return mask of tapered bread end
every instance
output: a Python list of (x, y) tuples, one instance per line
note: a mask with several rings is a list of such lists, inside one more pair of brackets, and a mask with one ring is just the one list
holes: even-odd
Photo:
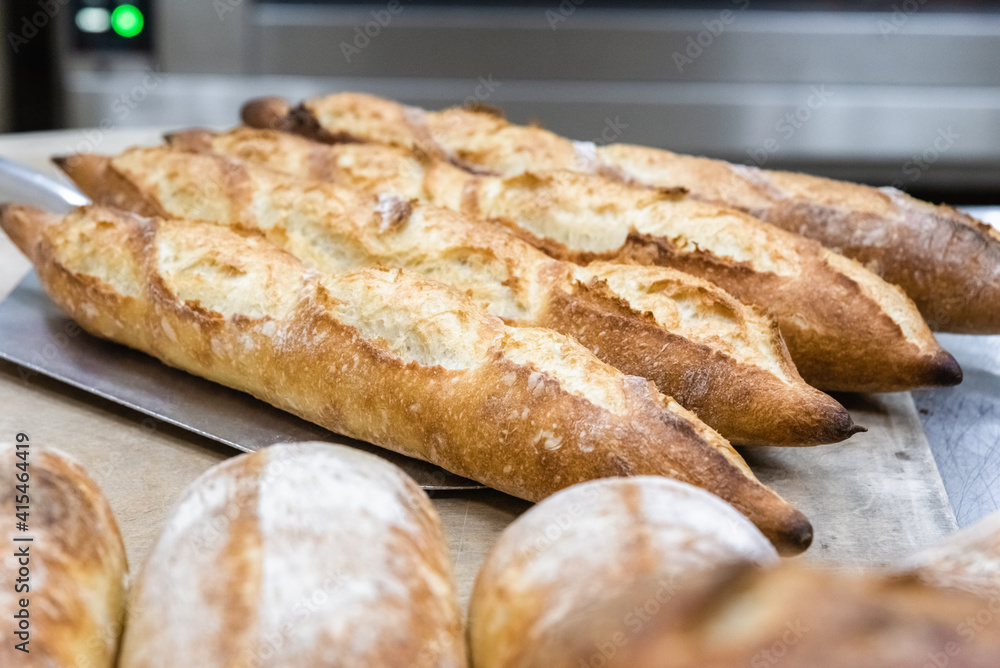
[(197, 153), (211, 152), (211, 141), (214, 134), (212, 131), (201, 128), (194, 128), (183, 130), (164, 134), (164, 139), (171, 148), (183, 151)]
[(284, 99), (277, 97), (262, 97), (253, 99), (245, 103), (241, 109), (241, 119), (243, 123), (251, 127), (261, 129), (285, 130), (291, 107)]
[(63, 171), (77, 186), (80, 190), (96, 204), (133, 212), (148, 217), (166, 217), (166, 212), (136, 188), (134, 184), (113, 168), (112, 157), (102, 155), (81, 153), (68, 156), (58, 156), (52, 158), (53, 163)]
[(100, 203), (99, 197), (95, 197), (95, 193), (99, 193), (106, 189), (100, 185), (105, 180), (110, 169), (110, 159), (106, 156), (94, 154), (81, 153), (63, 156), (52, 156), (51, 161), (73, 181), (85, 194), (96, 202)]
[(813, 444), (835, 443), (845, 440), (858, 433), (866, 432), (867, 428), (855, 423), (847, 409), (831, 398), (827, 397), (828, 401), (822, 406), (819, 413), (823, 419), (817, 424), (813, 433)]
[(0, 226), (19, 249), (28, 259), (34, 261), (35, 255), (35, 250), (45, 228), (61, 220), (61, 216), (56, 215), (34, 206), (12, 203), (2, 203), (0, 207)]
[(810, 546), (813, 540), (814, 534), (813, 526), (809, 520), (803, 513), (788, 505), (786, 514), (778, 526), (765, 528), (764, 533), (771, 541), (780, 555), (785, 557), (798, 555), (806, 551)]
[(929, 379), (927, 384), (933, 386), (954, 386), (960, 384), (963, 379), (963, 372), (957, 360), (948, 352), (942, 349), (934, 355), (929, 365)]

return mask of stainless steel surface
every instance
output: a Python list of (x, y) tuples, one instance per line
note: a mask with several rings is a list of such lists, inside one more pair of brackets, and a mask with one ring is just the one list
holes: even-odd
[(909, 393), (843, 395), (838, 397), (850, 412), (855, 422), (870, 428), (867, 433), (858, 434), (841, 443), (807, 448), (756, 447), (739, 449), (756, 475), (809, 517), (815, 529), (813, 545), (803, 558), (841, 567), (877, 567), (889, 565), (903, 557), (952, 533), (957, 528), (953, 512)]
[(250, 72), (249, 63), (258, 46), (251, 41), (254, 36), (250, 20), (255, 8), (254, 0), (221, 0), (217, 2), (206, 2), (202, 0), (167, 0), (153, 3), (157, 18), (155, 39), (158, 63), (163, 70), (182, 72), (202, 72), (220, 74), (236, 74)]
[(941, 334), (937, 336), (942, 345), (953, 354), (962, 367), (964, 375), (963, 383), (955, 387), (913, 392), (914, 399), (959, 525), (967, 526), (1000, 508), (1000, 336), (970, 336)]
[[(891, 6), (884, 12), (756, 11), (752, 2), (740, 0), (723, 16), (724, 7), (705, 10), (589, 8), (584, 5), (552, 22), (549, 8), (409, 7), (381, 21), (386, 25), (367, 26), (384, 7), (374, 2), (370, 6), (268, 5), (255, 7), (247, 27), (258, 47), (247, 58), (256, 60), (249, 73), (336, 76), (365, 76), (425, 77), (427, 72), (448, 77), (473, 79), (490, 72), (502, 79), (616, 81), (693, 81), (738, 83), (979, 86), (1000, 86), (1000, 70), (978, 65), (995, 62), (1000, 35), (1000, 16), (990, 13), (916, 12), (893, 32), (883, 24), (893, 21)], [(214, 16), (215, 10), (206, 7), (185, 17), (190, 31)], [(198, 53), (172, 64), (178, 71), (198, 71)], [(354, 46), (358, 28), (369, 28), (368, 43), (358, 37), (359, 54), (342, 45)], [(675, 60), (675, 52), (691, 61)]]
[(90, 336), (59, 310), (43, 291), (33, 271), (0, 304), (0, 357), (21, 366), (23, 377), (42, 374), (155, 418), (244, 451), (254, 451), (275, 443), (308, 440), (318, 440), (348, 445), (374, 453), (398, 465), (427, 490), (440, 490), (482, 488), (479, 484), (454, 475), (428, 463), (393, 453), (366, 443), (338, 435), (241, 393), (166, 366), (157, 360), (134, 350)]
[[(959, 525), (965, 527), (1000, 508), (1000, 336), (975, 336), (942, 334), (937, 336), (942, 345), (954, 355), (963, 369), (964, 381), (956, 387), (913, 392), (923, 425)], [(964, 207), (966, 211), (1000, 229), (1000, 207)]]
[(0, 203), (11, 201), (35, 205), (56, 212), (64, 212), (75, 206), (85, 205), (90, 201), (73, 186), (62, 183), (27, 166), (0, 156)]
[[(181, 0), (161, 4), (158, 65), (163, 79), (120, 119), (111, 107), (135, 89), (136, 74), (100, 72), (70, 63), (67, 82), (72, 124), (88, 127), (109, 119), (114, 124), (233, 124), (235, 107), (253, 94), (289, 94), (292, 99), (338, 90), (363, 90), (434, 108), (474, 101), (500, 106), (516, 122), (535, 120), (572, 138), (645, 144), (748, 163), (787, 167), (881, 185), (986, 190), (1000, 180), (1000, 67), (1000, 14), (945, 12), (923, 8), (903, 16), (887, 5), (884, 12), (757, 11), (755, 3), (733, 2), (725, 17), (720, 10), (608, 10), (581, 5), (566, 15), (560, 8), (455, 8), (408, 6), (385, 20), (386, 4), (343, 6), (260, 5), (254, 2), (210, 3)], [(386, 23), (364, 35), (375, 11)]]

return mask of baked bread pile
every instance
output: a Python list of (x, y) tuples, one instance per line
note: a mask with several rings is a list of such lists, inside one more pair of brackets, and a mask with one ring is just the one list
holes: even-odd
[(146, 668), (254, 666), (280, 667), (317, 666), (364, 668), (467, 668), (463, 622), (455, 592), (451, 561), (440, 520), (428, 496), (400, 469), (376, 456), (347, 447), (320, 443), (279, 444), (253, 454), (234, 457), (208, 470), (185, 490), (139, 570), (129, 596), (129, 612), (117, 663), (118, 668)]
[[(890, 391), (960, 382), (962, 372), (925, 323), (960, 331), (999, 331), (988, 297), (998, 284), (1000, 238), (956, 213), (869, 189), (790, 175), (746, 171), (651, 149), (579, 144), (538, 128), (513, 126), (491, 112), (460, 109), (431, 113), (365, 95), (339, 94), (293, 107), (273, 98), (251, 101), (242, 112), (247, 126), (222, 133), (188, 131), (171, 134), (164, 146), (131, 149), (117, 156), (72, 155), (56, 161), (95, 203), (60, 218), (23, 205), (3, 208), (0, 223), (34, 264), (49, 295), (88, 331), (153, 355), (170, 365), (241, 390), (335, 431), (428, 461), (521, 498), (538, 500), (575, 483), (613, 476), (659, 475), (699, 486), (734, 505), (785, 555), (805, 550), (813, 534), (807, 518), (756, 479), (732, 444), (804, 446), (838, 442), (861, 430), (837, 401), (821, 391)], [(932, 265), (908, 226), (968, 241), (965, 263), (954, 262), (952, 244)], [(835, 227), (867, 249), (852, 252), (864, 265), (806, 237), (812, 236), (845, 252), (860, 245), (830, 239)], [(789, 222), (808, 211), (821, 213), (811, 225)], [(910, 278), (899, 277), (900, 257), (909, 258)], [(870, 232), (872, 217), (879, 217), (882, 236)], [(981, 298), (956, 304), (967, 289)], [(940, 300), (925, 300), (928, 281)]]
[[(30, 462), (46, 512), (34, 526), (31, 616), (35, 631), (29, 654), (18, 653), (8, 641), (0, 650), (5, 665), (151, 668), (245, 666), (367, 668), (576, 668), (583, 666), (675, 668), (787, 665), (838, 668), (939, 665), (961, 668), (994, 668), (1000, 653), (1000, 513), (886, 569), (864, 573), (823, 571), (780, 559), (771, 542), (735, 508), (702, 489), (660, 476), (606, 478), (565, 488), (528, 510), (504, 531), (478, 571), (466, 622), (458, 599), (448, 543), (435, 507), (425, 493), (397, 467), (369, 453), (323, 443), (279, 444), (225, 461), (205, 472), (183, 492), (130, 584), (120, 536), (108, 502), (82, 468), (52, 451), (35, 449)], [(10, 591), (0, 597), (0, 609), (9, 620), (17, 607)], [(14, 574), (18, 558), (5, 556), (1, 571)], [(16, 499), (4, 494), (0, 509), (14, 512)], [(4, 463), (17, 460), (8, 446)]]
[(813, 532), (806, 518), (755, 478), (742, 458), (725, 439), (646, 380), (625, 374), (599, 360), (574, 340), (545, 328), (511, 327), (456, 290), (410, 271), (379, 266), (321, 273), (258, 235), (209, 222), (172, 218), (152, 218), (94, 205), (60, 218), (29, 206), (7, 205), (0, 216), (3, 227), (34, 264), (51, 297), (88, 331), (153, 355), (171, 365), (243, 391), (332, 430), (438, 464), (444, 468), (522, 498), (536, 500), (577, 482), (608, 476), (651, 474), (675, 477), (709, 489), (745, 512), (784, 552), (796, 553), (808, 547)]
[[(421, 198), (476, 218), (504, 222), (514, 233), (552, 256), (582, 264), (600, 260), (669, 267), (710, 280), (741, 300), (770, 315), (779, 326), (796, 366), (807, 382), (822, 389), (845, 391), (896, 391), (924, 385), (949, 385), (960, 381), (960, 370), (950, 355), (940, 349), (913, 304), (901, 290), (819, 244), (760, 221), (738, 211), (696, 201), (675, 190), (652, 189), (590, 173), (563, 170), (526, 172), (508, 178), (471, 174), (442, 161), (418, 157), (423, 153), (363, 144), (338, 145), (324, 151), (276, 134), (269, 136), (243, 130), (210, 140), (211, 150), (286, 171), (299, 164), (292, 173), (303, 178), (322, 176), (376, 194), (388, 191), (407, 198)], [(176, 146), (197, 146), (197, 142), (174, 137)]]
[[(331, 273), (362, 266), (399, 266), (456, 288), (511, 325), (548, 327), (576, 339), (604, 361), (627, 373), (647, 378), (736, 444), (809, 445), (843, 440), (857, 429), (841, 405), (801, 380), (772, 322), (714, 285), (669, 268), (597, 262), (584, 266), (554, 259), (501, 227), (414, 199), (413, 189), (380, 190), (376, 182), (361, 190), (299, 178), (242, 161), (157, 147), (134, 149), (115, 157), (80, 155), (60, 163), (94, 201), (121, 206), (146, 215), (186, 217), (255, 230), (315, 268)], [(297, 155), (292, 151), (267, 152), (284, 157)], [(299, 138), (288, 136), (280, 139), (292, 143)]]
[[(941, 666), (986, 668), (997, 665), (1000, 646), (1000, 512), (881, 572), (831, 571), (809, 568), (794, 560), (779, 561), (773, 550), (749, 522), (704, 492), (665, 478), (638, 478), (597, 480), (560, 492), (529, 510), (504, 531), (479, 573), (470, 606), (469, 625), (470, 654), (475, 668), (578, 668), (583, 665), (616, 668), (726, 668), (780, 665), (839, 668)], [(537, 536), (558, 525), (559, 533), (539, 550)]]
[[(0, 644), (0, 665), (36, 668), (83, 666), (113, 668), (125, 614), (128, 567), (122, 536), (107, 498), (82, 466), (61, 452), (35, 444), (22, 432), (0, 446), (0, 511), (10, 522), (0, 563), (0, 575), (7, 584), (0, 592), (0, 613), (5, 621), (4, 642)], [(22, 522), (15, 531), (15, 517)]]
[(251, 126), (289, 130), (323, 142), (370, 141), (417, 149), (445, 159), (471, 172), (510, 176), (546, 170), (568, 170), (592, 173), (652, 188), (683, 188), (696, 200), (743, 211), (771, 224), (812, 239), (859, 262), (905, 290), (935, 331), (992, 334), (1000, 332), (1000, 313), (994, 306), (1000, 298), (1000, 233), (951, 207), (930, 205), (892, 188), (875, 188), (806, 175), (760, 169), (639, 146), (569, 141), (541, 128), (511, 125), (493, 110), (454, 108), (432, 113), (371, 96), (346, 93), (310, 100), (293, 108), (278, 98), (257, 99), (244, 107), (244, 121)]

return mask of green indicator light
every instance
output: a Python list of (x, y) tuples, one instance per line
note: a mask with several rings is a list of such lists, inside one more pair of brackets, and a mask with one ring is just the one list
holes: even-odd
[(141, 12), (137, 7), (127, 4), (116, 7), (111, 15), (111, 26), (116, 33), (123, 37), (129, 38), (137, 35), (142, 31), (144, 23), (144, 19)]

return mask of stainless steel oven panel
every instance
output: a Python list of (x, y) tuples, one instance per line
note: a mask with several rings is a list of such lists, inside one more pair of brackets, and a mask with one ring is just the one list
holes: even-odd
[(156, 60), (163, 70), (173, 72), (232, 74), (256, 72), (249, 64), (259, 47), (252, 38), (254, 34), (252, 19), (255, 7), (254, 0), (162, 0), (155, 3), (157, 32), (155, 36)]
[[(353, 6), (258, 5), (249, 0), (174, 0), (158, 3), (157, 63), (164, 79), (122, 118), (112, 110), (141, 74), (109, 71), (97, 61), (71, 63), (67, 82), (72, 124), (81, 125), (189, 124), (227, 125), (236, 121), (235, 110), (246, 97), (279, 93), (293, 99), (335, 90), (365, 90), (434, 108), (475, 100), (501, 107), (516, 121), (538, 120), (554, 130), (579, 139), (643, 143), (749, 163), (817, 171), (832, 176), (912, 187), (991, 187), (1000, 177), (1000, 16), (993, 14), (934, 13), (923, 9), (903, 19), (889, 12), (845, 13), (739, 11), (740, 0), (727, 16), (718, 11), (588, 10), (585, 4), (553, 25), (545, 10), (408, 7), (402, 0), (401, 9), (366, 42), (353, 40), (378, 14), (384, 22), (389, 5)], [(364, 46), (347, 61), (343, 44)]]
[(1000, 86), (1000, 17), (993, 14), (951, 14), (916, 12), (895, 29), (889, 3), (885, 12), (740, 11), (743, 1), (734, 2), (724, 23), (721, 11), (617, 10), (578, 8), (563, 20), (553, 22), (547, 14), (559, 9), (556, 1), (550, 9), (407, 7), (403, 0), (400, 9), (357, 54), (345, 55), (343, 45), (355, 46), (357, 30), (372, 27), (373, 13), (385, 13), (386, 3), (357, 7), (265, 5), (254, 10), (251, 23), (259, 41), (254, 50), (255, 72), (328, 76), (369, 76), (474, 78), (488, 72), (503, 79), (777, 83), (840, 83), (886, 85)]
[[(830, 99), (788, 138), (781, 121), (815, 94), (809, 85), (691, 83), (551, 82), (495, 80), (501, 84), (482, 101), (501, 107), (516, 121), (539, 120), (556, 131), (581, 140), (618, 141), (653, 145), (770, 167), (778, 165), (874, 183), (946, 187), (988, 187), (1000, 181), (1000, 88), (956, 88), (934, 94), (918, 87), (826, 86)], [(293, 100), (338, 90), (363, 90), (434, 108), (455, 104), (475, 96), (482, 84), (476, 79), (422, 79), (219, 76), (164, 73), (147, 93), (142, 82), (150, 80), (145, 72), (98, 73), (77, 71), (68, 80), (72, 125), (121, 127), (144, 125), (231, 125), (238, 122), (237, 110), (244, 100), (257, 95), (281, 95)]]

